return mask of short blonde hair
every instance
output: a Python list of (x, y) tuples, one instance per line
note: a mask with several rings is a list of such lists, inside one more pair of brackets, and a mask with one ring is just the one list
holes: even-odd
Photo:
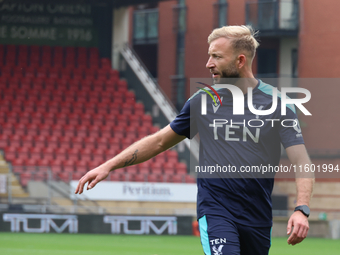
[(242, 26), (224, 26), (220, 28), (214, 29), (207, 39), (209, 44), (214, 40), (223, 37), (231, 40), (232, 46), (236, 53), (245, 52), (249, 54), (247, 54), (253, 61), (254, 55), (255, 57), (256, 50), (259, 44), (255, 38), (257, 34), (251, 26), (240, 25)]

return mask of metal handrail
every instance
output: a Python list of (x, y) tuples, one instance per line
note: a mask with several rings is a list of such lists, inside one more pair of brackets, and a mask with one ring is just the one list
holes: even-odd
[(137, 59), (141, 68), (142, 69), (147, 73), (150, 78), (152, 78), (153, 82), (156, 84), (157, 84), (157, 88), (161, 93), (164, 98), (168, 101), (168, 103), (173, 109), (176, 113), (177, 116), (178, 112), (172, 102), (168, 97), (164, 91), (157, 83), (156, 80), (145, 65), (138, 55), (131, 46), (130, 48), (128, 43), (127, 42), (124, 46), (123, 50), (125, 50), (126, 52), (127, 49), (131, 51), (136, 59)]
[[(152, 77), (148, 70), (129, 46), (126, 44), (121, 51), (121, 54), (127, 63), (128, 63), (151, 97), (159, 107), (163, 113), (166, 119), (170, 122), (175, 119), (178, 113), (176, 109), (172, 103), (160, 87), (151, 77)], [(194, 139), (190, 140), (186, 139), (183, 141), (186, 146), (192, 153), (196, 160), (198, 160), (199, 150), (198, 141)]]

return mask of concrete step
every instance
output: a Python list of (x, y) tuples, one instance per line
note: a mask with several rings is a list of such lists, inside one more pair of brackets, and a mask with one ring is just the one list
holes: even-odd
[(65, 198), (57, 197), (59, 198), (55, 197), (53, 198), (52, 198), (51, 202), (53, 203), (51, 204), (56, 204), (62, 206), (73, 206), (74, 204), (72, 200)]
[(9, 173), (9, 167), (6, 162), (2, 161), (0, 161), (0, 174), (5, 174)]

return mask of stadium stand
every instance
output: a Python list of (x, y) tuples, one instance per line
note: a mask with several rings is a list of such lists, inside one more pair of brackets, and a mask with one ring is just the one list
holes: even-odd
[[(152, 124), (152, 117), (144, 112), (144, 105), (140, 102), (136, 102), (134, 91), (129, 91), (127, 82), (119, 78), (119, 71), (111, 69), (111, 60), (104, 58), (99, 58), (98, 48), (37, 46), (13, 45), (0, 45), (0, 86), (1, 90), (0, 101), (0, 149), (4, 150), (6, 160), (12, 164), (13, 171), (20, 175), (21, 185), (26, 186), (29, 180), (43, 180), (47, 178), (46, 169), (50, 168), (54, 178), (67, 182), (71, 180), (77, 180), (87, 171), (97, 166), (116, 154), (135, 141), (160, 129)], [(185, 182), (192, 183), (196, 180), (188, 175), (186, 164), (179, 162), (177, 152), (172, 150), (160, 154), (153, 159), (136, 166), (131, 166), (112, 173), (108, 179), (112, 181)]]

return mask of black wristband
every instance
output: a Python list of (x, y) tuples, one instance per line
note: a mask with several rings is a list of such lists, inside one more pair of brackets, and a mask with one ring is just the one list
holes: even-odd
[(294, 212), (296, 211), (300, 211), (307, 217), (309, 217), (310, 213), (310, 208), (306, 205), (302, 205), (295, 207)]

